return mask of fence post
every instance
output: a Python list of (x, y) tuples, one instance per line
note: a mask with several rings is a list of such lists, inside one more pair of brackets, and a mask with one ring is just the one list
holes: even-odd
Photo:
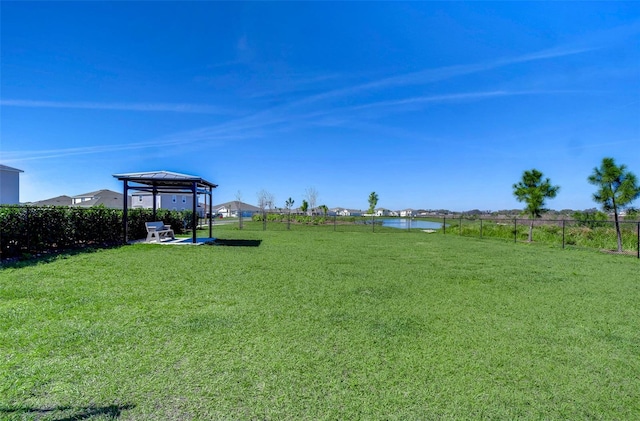
[(447, 216), (443, 217), (443, 234), (446, 234), (446, 217)]
[(375, 232), (375, 214), (372, 214), (372, 232)]
[(336, 230), (336, 225), (337, 215), (334, 215), (334, 222), (333, 220), (334, 224), (333, 224), (334, 226), (334, 233)]
[(514, 218), (514, 243), (517, 243), (517, 218)]
[(562, 247), (564, 250), (565, 246), (565, 221), (563, 218), (562, 223)]
[(482, 238), (482, 237), (483, 221), (481, 217), (480, 220), (480, 238)]

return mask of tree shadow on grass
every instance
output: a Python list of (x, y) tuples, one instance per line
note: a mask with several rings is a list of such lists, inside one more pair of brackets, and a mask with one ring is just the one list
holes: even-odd
[(132, 409), (136, 405), (127, 404), (123, 405), (93, 406), (83, 407), (61, 406), (51, 408), (9, 407), (4, 407), (0, 406), (0, 416), (14, 414), (24, 419), (27, 417), (40, 420), (42, 419), (54, 421), (76, 421), (89, 420), (93, 418), (110, 419), (115, 420), (121, 417), (122, 411)]
[(262, 240), (255, 240), (233, 239), (222, 239), (216, 238), (216, 239), (207, 244), (211, 245), (220, 246), (244, 247), (257, 247), (261, 245)]

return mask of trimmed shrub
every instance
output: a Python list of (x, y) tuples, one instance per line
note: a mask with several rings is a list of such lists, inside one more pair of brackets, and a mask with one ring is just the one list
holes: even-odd
[[(123, 238), (122, 225), (122, 211), (101, 206), (85, 208), (58, 206), (37, 207), (36, 206), (0, 206), (0, 258), (4, 259), (36, 254), (62, 251), (68, 249), (90, 246), (108, 246), (122, 243)], [(128, 216), (129, 239), (144, 239), (147, 235), (145, 223), (154, 221), (152, 209), (129, 209)], [(190, 227), (193, 220), (193, 213), (189, 211), (181, 212), (158, 209), (156, 219), (170, 225), (176, 234), (183, 234), (186, 228)]]

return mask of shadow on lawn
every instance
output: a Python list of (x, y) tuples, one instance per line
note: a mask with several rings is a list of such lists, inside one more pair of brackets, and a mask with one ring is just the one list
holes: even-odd
[(262, 240), (254, 240), (232, 239), (221, 239), (217, 238), (211, 242), (206, 244), (218, 246), (223, 246), (244, 247), (256, 247), (260, 246)]
[(43, 418), (50, 419), (56, 421), (75, 421), (88, 420), (95, 417), (107, 417), (111, 419), (118, 419), (121, 415), (123, 411), (131, 409), (136, 405), (126, 404), (124, 405), (111, 405), (100, 407), (96, 406), (80, 407), (62, 406), (51, 408), (40, 408), (18, 407), (14, 408), (0, 407), (0, 416), (3, 414), (13, 414), (25, 416), (34, 416), (38, 419)]
[(59, 259), (66, 259), (73, 256), (84, 254), (97, 252), (99, 250), (109, 249), (121, 247), (123, 244), (110, 244), (108, 245), (79, 247), (72, 249), (57, 251), (45, 252), (38, 254), (25, 253), (21, 257), (6, 259), (0, 261), (0, 271), (4, 268), (19, 268), (38, 265), (44, 263), (50, 263)]

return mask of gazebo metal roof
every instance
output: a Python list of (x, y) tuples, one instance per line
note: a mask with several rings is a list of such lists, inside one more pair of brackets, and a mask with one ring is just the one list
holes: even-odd
[(197, 176), (167, 171), (159, 171), (141, 172), (112, 175), (119, 180), (135, 184), (129, 184), (128, 188), (132, 190), (149, 191), (154, 190), (159, 193), (168, 192), (192, 192), (194, 183), (196, 183), (197, 193), (206, 193), (211, 189), (219, 187), (217, 185)]
[[(196, 244), (196, 236), (197, 220), (196, 216), (197, 198), (198, 194), (205, 194), (205, 209), (206, 207), (206, 197), (209, 196), (209, 206), (211, 205), (212, 193), (213, 189), (219, 186), (197, 176), (190, 175), (167, 171), (162, 171), (136, 172), (137, 173), (114, 174), (113, 176), (124, 183), (124, 206), (123, 219), (124, 239), (127, 243), (128, 229), (128, 216), (127, 199), (129, 190), (152, 192), (154, 197), (153, 202), (153, 217), (156, 218), (156, 202), (155, 198), (158, 193), (185, 193), (192, 194), (192, 208), (194, 213), (192, 228), (192, 242)], [(209, 236), (211, 236), (212, 216), (210, 211), (209, 218)]]

